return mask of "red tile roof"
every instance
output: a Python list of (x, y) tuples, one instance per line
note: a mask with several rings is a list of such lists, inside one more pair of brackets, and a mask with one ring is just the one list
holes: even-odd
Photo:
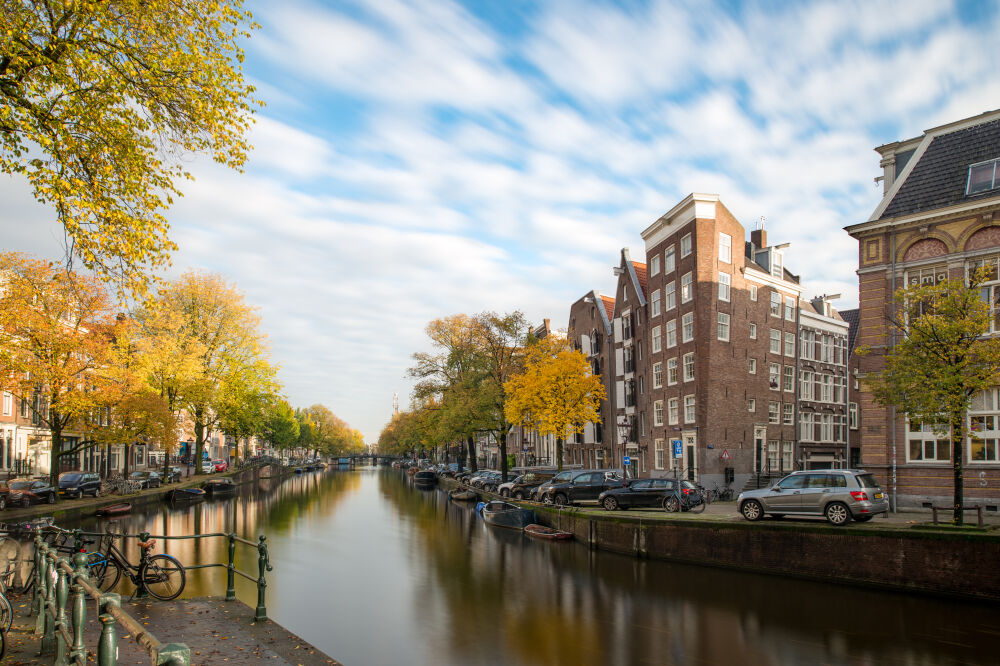
[(636, 273), (643, 296), (645, 296), (647, 291), (647, 268), (646, 264), (632, 261), (632, 263)]
[(607, 314), (608, 321), (613, 321), (614, 317), (614, 311), (615, 299), (611, 297), (602, 294), (600, 296)]

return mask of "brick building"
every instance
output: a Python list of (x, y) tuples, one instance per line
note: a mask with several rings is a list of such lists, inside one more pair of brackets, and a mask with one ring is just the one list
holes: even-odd
[(649, 425), (647, 407), (647, 390), (649, 378), (648, 350), (645, 345), (647, 338), (647, 265), (631, 260), (629, 250), (621, 249), (619, 265), (613, 270), (618, 277), (612, 322), (611, 360), (614, 382), (604, 386), (612, 399), (612, 417), (607, 426), (611, 431), (612, 445), (609, 459), (601, 460), (602, 466), (621, 467), (625, 455), (630, 456), (631, 466), (629, 473), (634, 476), (641, 475), (648, 469), (646, 457), (641, 454), (648, 446)]
[[(987, 335), (1000, 333), (1000, 186), (1000, 111), (995, 111), (927, 130), (921, 136), (876, 147), (881, 159), (884, 196), (868, 220), (846, 228), (859, 244), (859, 294), (860, 308), (858, 344), (870, 346), (873, 353), (859, 360), (860, 373), (879, 371), (883, 366), (882, 354), (895, 343), (886, 322), (893, 309), (892, 292), (905, 285), (967, 277), (970, 271), (982, 266), (992, 269), (991, 279), (983, 286), (983, 297), (990, 302), (995, 312)], [(899, 505), (950, 504), (953, 494), (951, 452), (949, 438), (936, 435), (930, 426), (911, 423), (895, 410), (877, 405), (862, 387), (859, 398), (862, 426), (860, 441), (862, 464), (888, 481)], [(966, 501), (982, 503), (994, 511), (1000, 503), (1000, 397), (995, 389), (973, 397), (968, 424), (973, 432), (964, 444)]]
[(613, 392), (608, 388), (613, 386), (612, 378), (614, 370), (612, 361), (614, 340), (612, 322), (614, 315), (615, 299), (593, 290), (574, 302), (570, 309), (570, 317), (567, 332), (568, 339), (587, 356), (594, 374), (602, 380), (606, 393), (600, 407), (600, 422), (596, 424), (586, 424), (583, 432), (567, 440), (564, 446), (565, 462), (591, 468), (609, 467), (614, 459), (615, 435), (613, 413)]

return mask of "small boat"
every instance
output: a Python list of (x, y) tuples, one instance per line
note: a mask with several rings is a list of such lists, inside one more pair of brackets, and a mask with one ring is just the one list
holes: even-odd
[(449, 492), (449, 497), (454, 501), (473, 501), (477, 499), (478, 495), (474, 491), (456, 488)]
[(205, 490), (198, 488), (179, 488), (171, 491), (167, 496), (170, 501), (196, 501), (205, 499), (206, 494)]
[(300, 474), (304, 473), (305, 469), (301, 467), (297, 467), (293, 470), (295, 474)]
[(573, 534), (569, 532), (564, 531), (537, 524), (529, 524), (524, 529), (525, 533), (535, 537), (553, 540), (567, 540), (573, 538)]
[(98, 508), (95, 512), (94, 516), (107, 516), (127, 514), (131, 511), (132, 507), (131, 503), (119, 503)]
[(413, 476), (414, 485), (427, 486), (432, 486), (437, 484), (438, 480), (437, 474), (435, 472), (427, 470), (422, 470), (416, 472)]
[(511, 503), (500, 501), (492, 501), (481, 505), (480, 512), (486, 524), (515, 529), (522, 530), (528, 525), (534, 523), (534, 511), (530, 509), (524, 509)]
[(233, 482), (231, 478), (225, 477), (205, 481), (201, 486), (205, 493), (212, 496), (218, 496), (234, 494), (237, 490), (237, 486)]

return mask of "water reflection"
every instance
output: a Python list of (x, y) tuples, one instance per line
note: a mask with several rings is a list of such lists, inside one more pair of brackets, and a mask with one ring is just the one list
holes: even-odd
[[(133, 533), (145, 529), (162, 535), (235, 531), (245, 536), (267, 533), (275, 571), (269, 576), (268, 607), (271, 617), (346, 664), (924, 664), (987, 663), (993, 661), (1000, 613), (992, 607), (635, 559), (590, 550), (580, 544), (539, 542), (512, 531), (486, 527), (469, 506), (450, 502), (441, 491), (418, 491), (393, 472), (362, 471), (315, 474), (246, 486), (236, 498), (181, 508), (167, 505), (120, 521)], [(172, 542), (166, 549), (184, 562), (225, 561), (226, 541)], [(225, 587), (224, 571), (190, 572), (186, 595), (223, 594)], [(256, 603), (256, 587), (239, 580), (238, 596), (252, 607)], [(256, 572), (256, 552), (240, 549), (237, 566)]]

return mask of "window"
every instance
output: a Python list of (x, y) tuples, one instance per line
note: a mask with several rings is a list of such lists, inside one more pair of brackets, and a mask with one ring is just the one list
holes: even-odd
[(769, 404), (768, 414), (768, 418), (769, 424), (780, 424), (780, 403), (776, 401), (770, 401)]
[(771, 390), (780, 390), (780, 383), (781, 366), (776, 363), (769, 363), (769, 385)]
[(814, 441), (814, 414), (810, 412), (800, 412), (799, 420), (800, 434), (799, 439), (803, 442), (810, 442)]
[(811, 401), (815, 399), (814, 386), (814, 377), (812, 371), (802, 370), (800, 374), (800, 385), (799, 398), (802, 400), (807, 400)]
[(757, 325), (754, 323), (749, 323), (749, 339), (754, 340), (757, 338)]
[(789, 321), (795, 321), (795, 309), (796, 299), (793, 297), (785, 297), (785, 319)]
[(683, 258), (691, 254), (692, 250), (692, 237), (690, 233), (688, 233), (681, 238), (680, 245), (680, 257)]
[(654, 439), (654, 465), (656, 469), (664, 469), (665, 463), (664, 440), (662, 439)]
[(687, 313), (682, 316), (682, 341), (687, 342), (692, 341), (694, 336), (693, 321), (694, 313)]
[(940, 434), (934, 432), (934, 427), (915, 422), (907, 421), (907, 459), (911, 462), (951, 462), (951, 446), (950, 437), (946, 430)]
[(969, 437), (968, 456), (969, 462), (1000, 462), (1000, 407), (998, 407), (997, 390), (993, 389), (975, 394), (971, 400), (967, 425)]
[(658, 254), (651, 257), (649, 261), (650, 275), (651, 277), (659, 274), (660, 270), (660, 258)]
[(683, 356), (683, 374), (685, 382), (694, 380), (695, 375), (694, 354), (692, 353), (688, 353)]
[(664, 310), (672, 310), (676, 305), (676, 293), (675, 282), (671, 281), (665, 285), (663, 289), (664, 299)]
[(799, 347), (800, 357), (804, 360), (815, 360), (815, 332), (808, 330), (802, 330), (800, 337), (800, 349)]
[(780, 355), (782, 350), (782, 338), (780, 330), (771, 328), (770, 331), (770, 345), (769, 350), (771, 353)]
[(652, 328), (651, 335), (651, 349), (652, 353), (659, 353), (662, 347), (661, 330), (661, 326), (657, 326)]
[(676, 324), (676, 320), (671, 320), (665, 324), (666, 336), (666, 348), (670, 348), (675, 347), (677, 343)]
[(639, 374), (638, 379), (639, 394), (642, 395), (644, 394), (644, 375)]
[(678, 412), (679, 402), (677, 398), (672, 398), (667, 401), (667, 412), (668, 424), (675, 425), (678, 423)]
[(683, 275), (681, 279), (681, 302), (685, 303), (691, 300), (693, 296), (692, 273), (689, 272)]
[(784, 356), (795, 357), (795, 334), (792, 332), (785, 332), (784, 337)]
[(663, 403), (662, 399), (654, 402), (653, 408), (654, 426), (663, 426)]
[(848, 407), (848, 425), (850, 429), (854, 430), (858, 430), (858, 407), (857, 403), (851, 402)]
[(770, 271), (771, 275), (780, 279), (783, 279), (783, 275), (782, 264), (783, 256), (781, 252), (774, 248), (770, 248)]
[(661, 294), (659, 289), (653, 291), (651, 295), (650, 306), (651, 310), (650, 317), (655, 317), (660, 315), (661, 309)]
[(794, 366), (789, 366), (785, 365), (783, 369), (783, 391), (790, 392), (794, 391), (794, 376), (795, 370)]
[(748, 400), (748, 412), (753, 413), (755, 413), (756, 409), (756, 404), (755, 399), (752, 398)]
[(653, 365), (653, 387), (654, 389), (662, 387), (662, 362), (658, 362)]
[(688, 395), (684, 397), (684, 417), (685, 423), (694, 423), (696, 419), (695, 410), (695, 395)]
[(776, 292), (772, 292), (770, 296), (770, 313), (772, 316), (779, 317), (781, 316), (781, 295)]
[(971, 165), (968, 174), (966, 194), (970, 195), (990, 190), (1000, 186), (1000, 159), (995, 159), (990, 161)]
[(753, 358), (749, 358), (749, 374), (756, 374), (757, 370), (757, 359)]
[(719, 261), (726, 263), (731, 263), (732, 245), (732, 239), (728, 234), (720, 233), (719, 236)]
[(13, 397), (10, 392), (4, 391), (3, 396), (3, 415), (8, 416), (12, 416), (12, 411)]
[(985, 270), (984, 280), (980, 287), (980, 298), (989, 305), (990, 311), (989, 323), (985, 332), (990, 333), (1000, 332), (1000, 274), (998, 274), (998, 262), (1000, 256), (995, 255), (990, 257), (980, 258), (969, 262), (966, 270), (967, 278), (971, 278), (977, 271)]
[(675, 249), (673, 245), (671, 245), (664, 251), (664, 274), (673, 272), (675, 269)]
[(719, 276), (718, 297), (720, 301), (730, 302), (731, 284), (731, 276), (727, 273), (721, 273), (720, 271)]
[(730, 330), (730, 315), (725, 313), (720, 312), (718, 315), (718, 339), (722, 341), (729, 341), (730, 337), (729, 328)]
[(794, 421), (794, 403), (783, 403), (783, 425), (793, 425)]
[(750, 297), (750, 301), (758, 301), (758, 287), (755, 285), (751, 285), (749, 289)]

